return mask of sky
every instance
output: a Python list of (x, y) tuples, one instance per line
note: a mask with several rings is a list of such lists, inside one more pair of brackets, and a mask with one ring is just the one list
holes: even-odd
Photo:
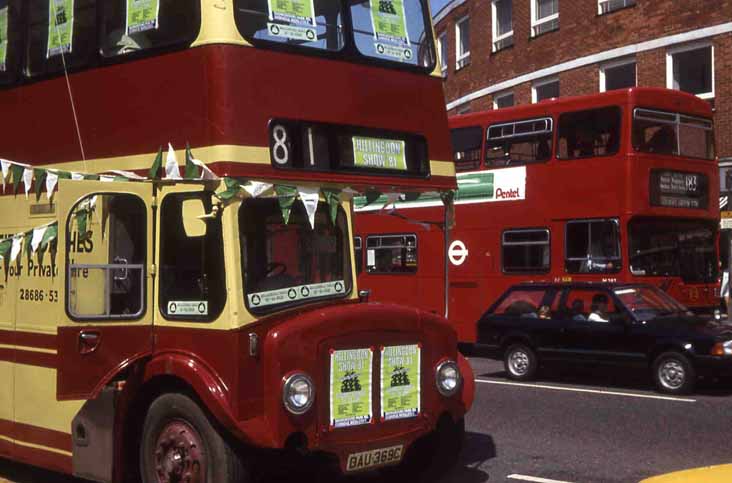
[(430, 6), (432, 14), (435, 15), (441, 9), (450, 1), (448, 0), (430, 0)]

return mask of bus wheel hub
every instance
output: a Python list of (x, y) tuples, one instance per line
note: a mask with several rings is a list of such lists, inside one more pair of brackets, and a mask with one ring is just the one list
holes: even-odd
[(199, 436), (193, 428), (183, 421), (174, 421), (166, 424), (157, 440), (155, 452), (156, 472), (158, 479), (158, 483), (204, 483), (206, 471), (205, 464), (205, 459), (202, 451), (203, 445)]

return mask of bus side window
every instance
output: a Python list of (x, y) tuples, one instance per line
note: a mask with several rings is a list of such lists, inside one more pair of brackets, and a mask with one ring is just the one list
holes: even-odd
[(362, 251), (362, 238), (359, 236), (354, 237), (354, 249), (356, 261), (356, 273), (359, 274), (361, 273), (363, 266), (362, 260), (363, 256)]
[(453, 149), (455, 167), (456, 171), (466, 171), (475, 170), (480, 168), (480, 163), (482, 144), (482, 133), (483, 131), (481, 127), (476, 126), (474, 127), (457, 128), (451, 130), (451, 138)]
[(407, 234), (405, 235), (390, 235), (370, 236), (366, 238), (367, 258), (367, 271), (370, 273), (416, 273), (417, 269), (417, 239), (415, 234)]
[(523, 165), (536, 162), (542, 162), (550, 159), (552, 152), (553, 119), (548, 117), (504, 123), (490, 126), (487, 131), (486, 150), (485, 158), (487, 167), (499, 167)]
[(572, 221), (567, 222), (565, 236), (565, 270), (569, 273), (611, 273), (618, 272), (621, 267), (619, 225), (616, 219), (608, 220), (594, 220)]
[(73, 209), (67, 221), (67, 310), (74, 319), (136, 319), (143, 315), (145, 308), (145, 282), (146, 236), (145, 230), (147, 215), (144, 203), (134, 195), (98, 195), (85, 196)]
[(215, 319), (223, 310), (226, 298), (225, 272), (221, 218), (212, 214), (213, 208), (210, 194), (202, 193), (182, 193), (169, 195), (164, 198), (161, 206), (160, 263), (160, 312), (168, 319), (179, 319), (209, 321)]
[(548, 229), (526, 229), (506, 230), (502, 236), (502, 268), (505, 273), (540, 273), (547, 272), (550, 268), (550, 233)]
[(73, 11), (67, 12), (65, 0), (28, 0), (29, 7), (26, 75), (32, 77), (41, 76), (63, 72), (65, 63), (66, 69), (72, 70), (87, 66), (94, 60), (97, 43), (97, 2), (93, 0), (74, 0)]
[(23, 20), (22, 15), (21, 0), (0, 0), (0, 86), (10, 85), (16, 82), (18, 78), (18, 68), (22, 59)]
[(571, 159), (611, 155), (617, 153), (619, 148), (621, 116), (620, 108), (616, 106), (595, 109), (568, 113), (560, 114), (558, 134), (558, 148), (557, 157), (561, 159)]
[[(159, 0), (158, 12), (135, 11), (127, 12), (129, 0), (106, 0), (101, 2), (100, 51), (104, 57), (114, 57), (154, 48), (167, 47), (175, 45), (186, 45), (191, 43), (197, 35), (200, 27), (200, 2), (196, 0)], [(128, 12), (135, 20), (127, 22)]]

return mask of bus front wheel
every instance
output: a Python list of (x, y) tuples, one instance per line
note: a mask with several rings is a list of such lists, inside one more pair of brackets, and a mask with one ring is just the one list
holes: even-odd
[(140, 472), (144, 483), (165, 483), (180, 482), (203, 483), (245, 483), (250, 481), (240, 459), (230, 446), (213, 426), (198, 404), (189, 397), (178, 393), (170, 393), (158, 397), (151, 405), (145, 418), (140, 449)]

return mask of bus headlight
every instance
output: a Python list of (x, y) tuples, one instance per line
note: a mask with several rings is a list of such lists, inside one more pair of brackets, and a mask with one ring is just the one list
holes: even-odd
[(451, 360), (446, 360), (439, 364), (436, 369), (436, 383), (438, 391), (445, 397), (449, 397), (455, 394), (459, 389), (462, 382), (462, 378), (457, 363)]
[(290, 412), (296, 415), (302, 414), (308, 411), (312, 405), (315, 397), (315, 389), (314, 385), (309, 377), (302, 373), (297, 373), (288, 377), (285, 382), (283, 388), (283, 402), (286, 409)]

